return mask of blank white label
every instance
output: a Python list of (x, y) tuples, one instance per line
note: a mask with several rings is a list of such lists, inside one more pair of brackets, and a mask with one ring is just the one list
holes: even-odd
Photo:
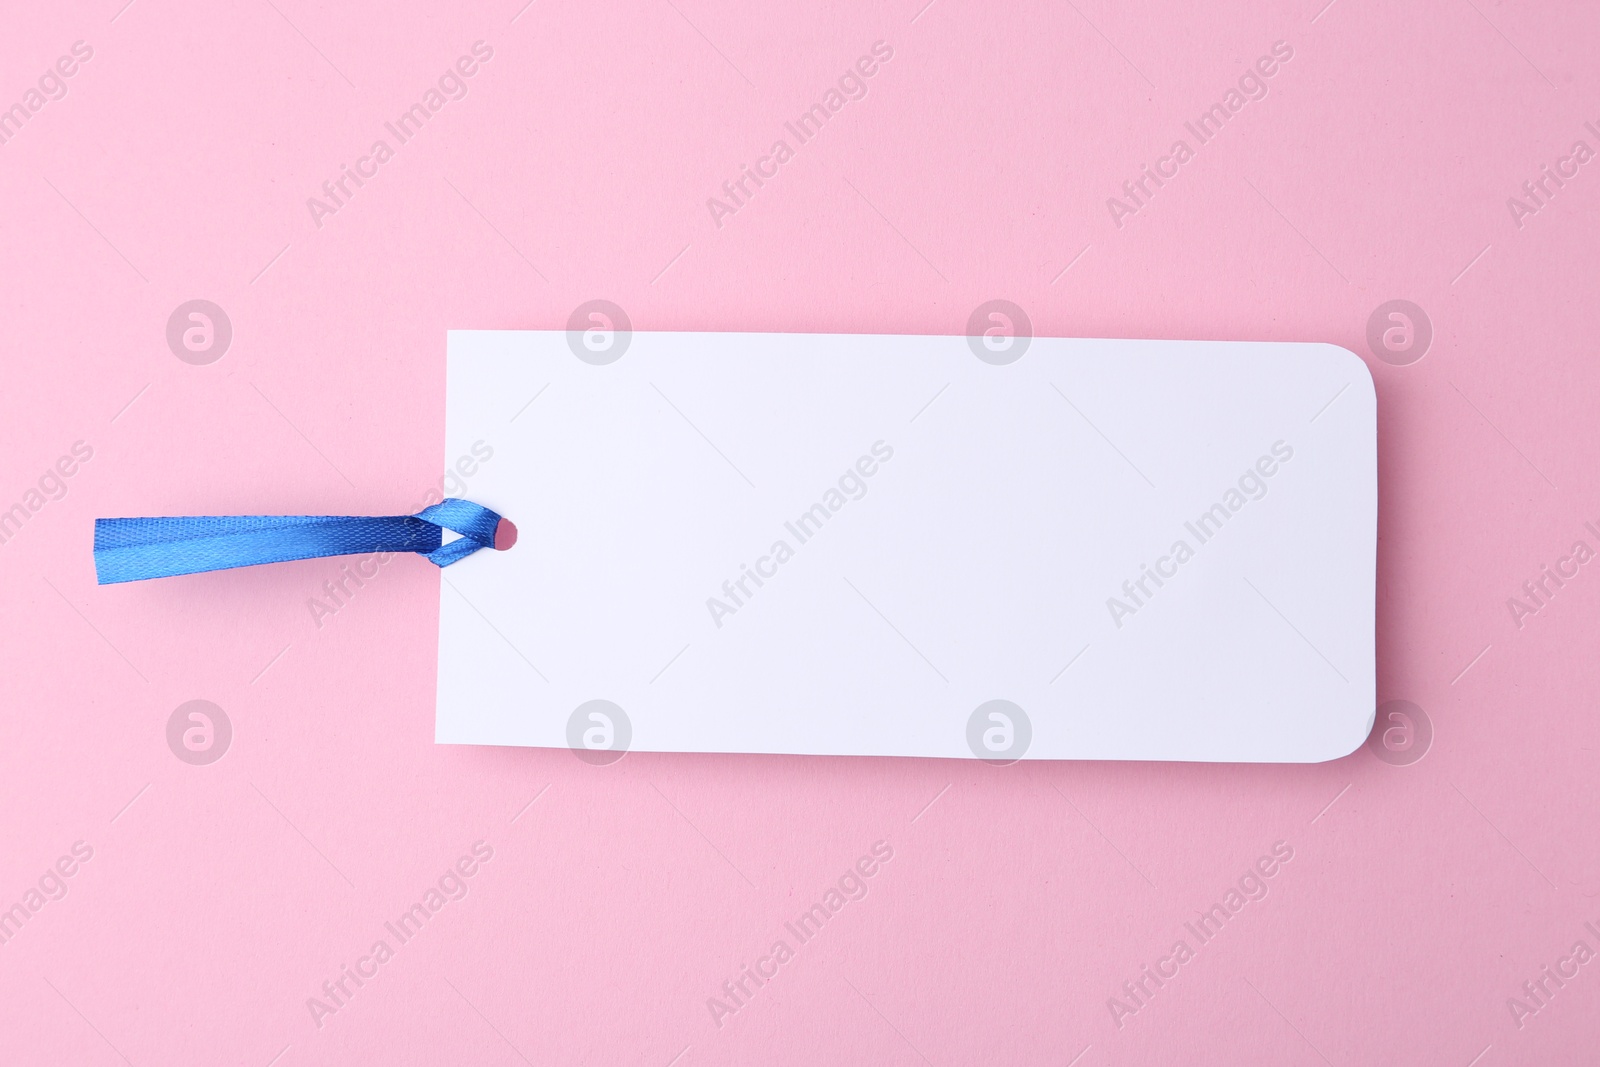
[(446, 459), (472, 499), (512, 519), (521, 538), (509, 552), (480, 552), (442, 572), (437, 737), (443, 743), (568, 747), (599, 760), (626, 750), (989, 758), (1309, 762), (1342, 757), (1363, 742), (1373, 722), (1377, 407), (1370, 373), (1350, 351), (1327, 344), (1032, 339), (1014, 362), (1000, 363), (964, 337), (665, 333), (453, 332), (449, 335)]

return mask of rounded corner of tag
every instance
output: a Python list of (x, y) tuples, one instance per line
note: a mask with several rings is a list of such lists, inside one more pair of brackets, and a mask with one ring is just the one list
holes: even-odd
[(1329, 353), (1335, 363), (1350, 375), (1351, 383), (1356, 386), (1365, 394), (1375, 400), (1375, 381), (1367, 361), (1351, 348), (1331, 342), (1318, 342), (1314, 346)]

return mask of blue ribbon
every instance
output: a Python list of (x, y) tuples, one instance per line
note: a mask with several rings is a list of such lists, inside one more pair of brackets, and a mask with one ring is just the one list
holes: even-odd
[[(469, 501), (450, 498), (412, 515), (381, 517), (305, 516), (217, 516), (96, 519), (93, 551), (99, 585), (312, 558), (380, 552), (417, 552), (440, 567), (448, 566), (483, 548), (493, 548), (503, 520), (499, 514)], [(516, 530), (508, 521), (500, 537), (505, 548), (513, 542)], [(442, 541), (445, 528), (462, 536), (446, 545)]]

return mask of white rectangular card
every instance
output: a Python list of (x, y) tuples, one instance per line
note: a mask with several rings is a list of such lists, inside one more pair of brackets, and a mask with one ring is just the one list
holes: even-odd
[(1315, 762), (1347, 755), (1367, 737), (1375, 710), (1376, 399), (1370, 374), (1357, 356), (1331, 344), (1034, 339), (1005, 364), (964, 337), (838, 335), (453, 331), (449, 334), (446, 460), (471, 486), (464, 495), (512, 519), (521, 537), (509, 552), (480, 552), (442, 572), (436, 740), (443, 743), (576, 747), (599, 759), (609, 750), (1054, 759)]

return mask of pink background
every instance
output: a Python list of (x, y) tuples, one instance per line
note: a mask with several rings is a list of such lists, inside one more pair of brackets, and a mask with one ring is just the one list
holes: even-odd
[[(775, 8), (694, 0), (376, 5), (254, 0), (235, 5), (102, 0), (11, 10), (0, 44), (0, 104), (16, 101), (79, 39), (94, 57), (0, 149), (5, 368), (0, 400), (0, 508), (19, 501), (79, 439), (95, 454), (0, 550), (0, 907), (19, 901), (77, 840), (94, 854), (0, 951), (0, 1044), (5, 1062), (173, 1064), (858, 1062), (1528, 1064), (1593, 1062), (1600, 1025), (1600, 962), (1590, 962), (1519, 1028), (1506, 1002), (1600, 923), (1596, 567), (1589, 565), (1519, 630), (1506, 602), (1600, 520), (1594, 304), (1600, 163), (1590, 163), (1520, 228), (1505, 202), (1600, 121), (1600, 16), (1587, 6), (1463, 0), (1131, 5), (1092, 0), (995, 8), (962, 0)], [(331, 560), (97, 588), (89, 549), (97, 515), (410, 511), (440, 475), (447, 328), (560, 328), (581, 301), (615, 299), (640, 329), (961, 333), (977, 304), (1001, 296), (1026, 308), (1039, 335), (1330, 340), (1369, 360), (1380, 396), (1379, 697), (1422, 706), (1436, 733), (1424, 760), (1394, 767), (1365, 750), (1324, 766), (1280, 767), (638, 756), (598, 769), (561, 752), (432, 745), (437, 572), (420, 559), (398, 560), (319, 630), (306, 603), (337, 570)], [(705, 1004), (877, 840), (895, 854), (853, 902), (720, 1029)], [(717, 228), (705, 203), (879, 39), (895, 56), (747, 205)], [(1226, 128), (1119, 230), (1105, 205), (1118, 192), (1280, 39), (1295, 55)], [(319, 229), (305, 204), (480, 38), (494, 53), (467, 87)], [(1254, 902), (1119, 1029), (1107, 1005), (1278, 840), (1294, 852)], [(320, 1028), (306, 1004), (480, 838), (494, 858)], [(1394, 297), (1425, 308), (1436, 336), (1421, 362), (1391, 367), (1366, 347), (1367, 316)], [(191, 767), (167, 748), (168, 715), (196, 697), (220, 704), (235, 729), (224, 759)], [(193, 367), (167, 348), (167, 317), (195, 297), (224, 307), (235, 335), (223, 359)]]

